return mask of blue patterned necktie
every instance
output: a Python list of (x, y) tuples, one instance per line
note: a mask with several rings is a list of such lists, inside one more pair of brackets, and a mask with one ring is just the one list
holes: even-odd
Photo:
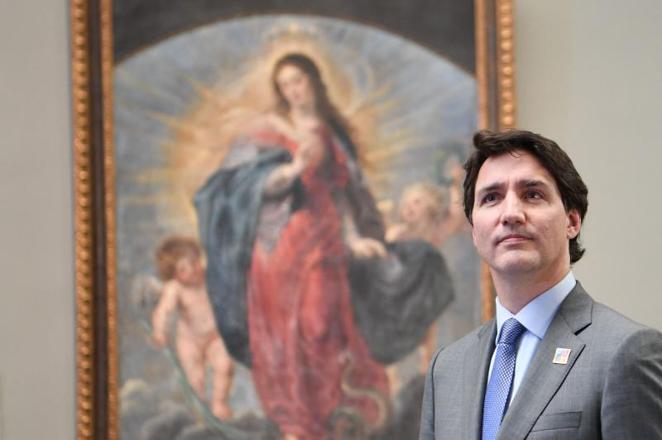
[(510, 317), (503, 325), (501, 330), (491, 374), (485, 395), (483, 409), (482, 440), (494, 440), (496, 436), (507, 407), (508, 402), (512, 389), (515, 368), (518, 340), (525, 330), (524, 326), (515, 319)]

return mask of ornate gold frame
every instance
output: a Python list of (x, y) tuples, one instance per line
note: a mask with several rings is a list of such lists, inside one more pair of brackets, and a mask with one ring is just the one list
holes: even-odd
[[(110, 0), (72, 0), (71, 5), (74, 154), (75, 228), (76, 305), (77, 439), (117, 438), (117, 366), (115, 262), (114, 171), (114, 155), (112, 147), (112, 9)], [(101, 91), (102, 100), (96, 96)], [(104, 177), (94, 180), (95, 175)]]
[[(118, 362), (116, 317), (116, 284), (114, 163), (112, 105), (112, 0), (71, 0), (71, 38), (73, 97), (75, 222), (76, 314), (77, 440), (118, 439)], [(475, 0), (477, 71), (479, 87), (479, 125), (483, 128), (502, 129), (513, 128), (516, 116), (515, 91), (513, 0)], [(493, 287), (487, 268), (483, 264), (482, 275), (481, 314), (484, 321), (494, 315)]]

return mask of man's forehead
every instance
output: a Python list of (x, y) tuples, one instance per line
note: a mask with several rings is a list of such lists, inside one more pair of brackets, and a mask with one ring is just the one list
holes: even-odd
[(546, 185), (556, 187), (556, 183), (554, 178), (535, 156), (525, 151), (519, 150), (495, 156), (491, 156), (484, 162), (479, 171), (476, 183), (476, 191), (486, 187), (515, 184), (517, 186), (525, 186)]

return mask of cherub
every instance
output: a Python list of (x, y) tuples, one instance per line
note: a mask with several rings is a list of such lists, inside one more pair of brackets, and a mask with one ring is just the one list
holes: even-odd
[(157, 346), (164, 347), (167, 343), (167, 321), (172, 312), (177, 311), (178, 316), (175, 343), (179, 359), (190, 384), (201, 399), (205, 400), (205, 366), (210, 365), (212, 369), (212, 387), (211, 410), (220, 420), (227, 420), (233, 416), (227, 401), (234, 373), (233, 363), (218, 332), (206, 288), (202, 252), (199, 242), (191, 238), (174, 236), (164, 240), (156, 251), (156, 259), (159, 275), (164, 283), (159, 301), (152, 315), (153, 331), (153, 340)]
[(461, 182), (463, 175), (461, 165), (457, 164), (451, 169), (452, 183), (448, 190), (427, 182), (416, 182), (405, 187), (398, 205), (399, 222), (389, 227), (386, 234), (386, 241), (393, 241), (411, 239), (423, 239), (439, 249), (450, 236), (457, 233), (466, 226), (461, 203)]
[[(425, 182), (416, 182), (405, 187), (398, 205), (399, 222), (392, 225), (387, 229), (386, 240), (390, 242), (401, 240), (421, 239), (428, 242), (437, 248), (441, 248), (446, 240), (466, 227), (466, 222), (462, 211), (460, 183), (463, 175), (463, 171), (459, 164), (451, 170), (453, 181), (451, 187), (447, 190), (431, 183)], [(436, 347), (436, 341), (437, 325), (432, 323), (419, 349), (421, 359), (420, 370), (424, 375)]]

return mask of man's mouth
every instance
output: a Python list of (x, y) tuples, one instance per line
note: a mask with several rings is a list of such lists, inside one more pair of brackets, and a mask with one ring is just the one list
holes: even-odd
[(529, 241), (532, 239), (530, 236), (522, 234), (508, 234), (498, 238), (497, 243), (498, 244), (504, 243), (505, 244), (514, 244)]

